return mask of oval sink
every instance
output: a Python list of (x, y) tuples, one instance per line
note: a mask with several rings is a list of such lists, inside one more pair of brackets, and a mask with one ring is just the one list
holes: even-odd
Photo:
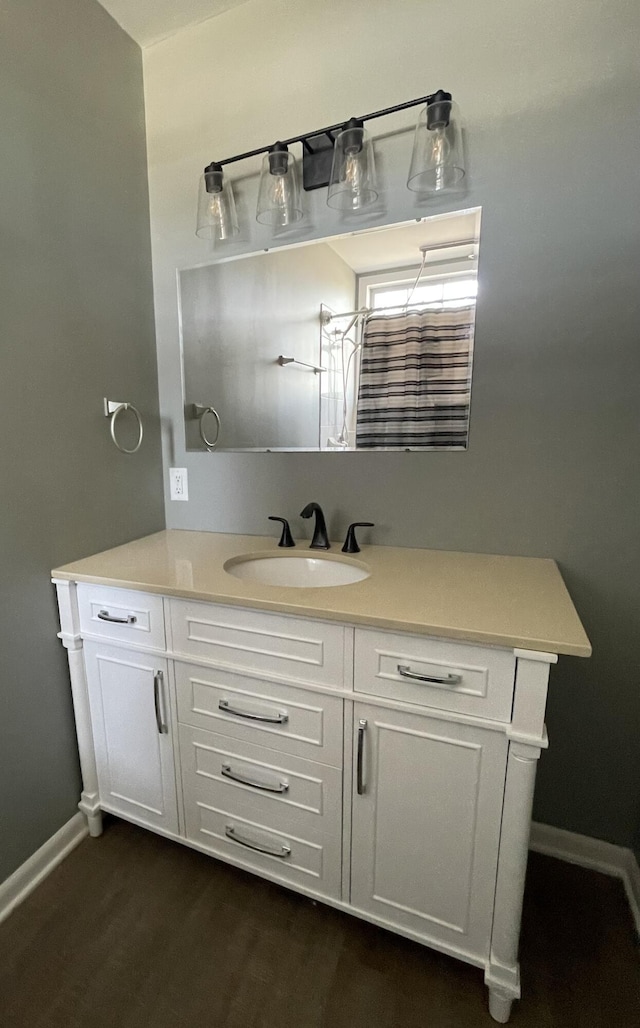
[(257, 582), (264, 585), (305, 588), (332, 587), (350, 584), (369, 577), (370, 571), (365, 564), (333, 557), (316, 557), (292, 555), (265, 556), (252, 554), (227, 560), (223, 570), (237, 578)]

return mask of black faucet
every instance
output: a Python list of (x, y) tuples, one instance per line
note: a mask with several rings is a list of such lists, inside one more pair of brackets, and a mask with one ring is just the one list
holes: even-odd
[(328, 538), (325, 520), (322, 510), (319, 504), (315, 502), (310, 502), (304, 508), (300, 513), (301, 518), (309, 518), (315, 513), (316, 518), (314, 531), (312, 540), (310, 544), (310, 548), (315, 549), (330, 549), (330, 543)]

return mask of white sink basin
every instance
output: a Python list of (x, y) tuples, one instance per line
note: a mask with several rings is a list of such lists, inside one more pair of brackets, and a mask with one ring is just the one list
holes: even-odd
[(261, 584), (282, 587), (312, 588), (341, 586), (357, 582), (369, 577), (370, 571), (365, 564), (340, 557), (324, 556), (303, 556), (288, 554), (263, 556), (258, 554), (251, 554), (230, 559), (224, 565), (224, 570), (237, 578), (257, 582)]

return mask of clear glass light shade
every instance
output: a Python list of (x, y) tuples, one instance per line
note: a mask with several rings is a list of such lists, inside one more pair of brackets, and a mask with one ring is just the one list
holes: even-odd
[(298, 168), (294, 156), (284, 149), (279, 151), (267, 153), (263, 159), (259, 189), (256, 216), (257, 222), (276, 228), (286, 227), (302, 219), (304, 213), (301, 198)]
[(374, 203), (378, 197), (378, 193), (373, 148), (370, 138), (364, 129), (358, 126), (352, 127), (347, 126), (337, 137), (335, 141), (333, 160), (327, 198), (327, 203), (331, 208), (344, 211), (355, 211)]
[(436, 100), (421, 110), (415, 132), (413, 150), (407, 184), (408, 188), (418, 193), (440, 193), (458, 187), (465, 174), (459, 117), (457, 105), (452, 101)]
[(239, 234), (239, 227), (233, 191), (229, 182), (220, 173), (216, 176), (204, 174), (200, 178), (196, 235), (202, 238), (218, 241), (223, 241)]

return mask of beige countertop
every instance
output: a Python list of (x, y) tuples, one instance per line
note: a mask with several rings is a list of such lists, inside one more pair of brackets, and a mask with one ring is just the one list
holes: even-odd
[[(167, 530), (52, 570), (52, 578), (93, 583), (370, 626), (511, 647), (588, 657), (592, 649), (555, 562), (549, 559), (517, 557), (382, 546), (364, 546), (351, 562), (365, 563), (372, 570), (369, 578), (349, 585), (319, 588), (273, 587), (235, 578), (224, 570), (225, 562), (242, 554), (323, 556), (322, 551), (309, 551), (307, 541), (290, 550), (278, 549), (273, 538), (178, 530)], [(342, 557), (339, 543), (333, 543), (330, 556)]]

